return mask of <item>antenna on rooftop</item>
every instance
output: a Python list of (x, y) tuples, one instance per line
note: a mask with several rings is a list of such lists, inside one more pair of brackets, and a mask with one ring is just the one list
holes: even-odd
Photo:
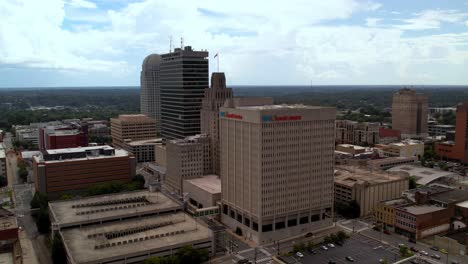
[(181, 38), (181, 49), (185, 48), (184, 47), (184, 40), (182, 36)]

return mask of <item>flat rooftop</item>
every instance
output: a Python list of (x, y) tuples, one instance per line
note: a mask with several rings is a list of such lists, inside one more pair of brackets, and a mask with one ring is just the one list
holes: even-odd
[(354, 166), (336, 166), (335, 179), (335, 183), (346, 185), (350, 187), (354, 186), (356, 184), (365, 184), (363, 183), (376, 184), (385, 183), (394, 181), (398, 181), (406, 178), (405, 174), (391, 173), (380, 171), (372, 171)]
[(174, 201), (170, 198), (159, 192), (139, 191), (132, 192), (95, 196), (87, 198), (73, 200), (50, 202), (49, 207), (51, 213), (56, 223), (64, 227), (77, 225), (87, 223), (93, 223), (128, 217), (162, 212), (173, 211), (181, 209), (181, 205)]
[(109, 261), (110, 259), (115, 260), (125, 257), (144, 255), (152, 251), (161, 251), (177, 247), (184, 244), (191, 244), (198, 241), (208, 241), (212, 240), (212, 232), (206, 227), (200, 224), (197, 224), (193, 218), (182, 212), (172, 214), (147, 217), (99, 225), (95, 225), (78, 228), (65, 229), (61, 231), (65, 247), (72, 257), (75, 263), (99, 263)]
[(201, 189), (205, 190), (205, 191), (210, 193), (213, 194), (221, 193), (221, 181), (218, 175), (207, 175), (200, 178), (191, 179), (187, 180), (186, 181), (196, 186)]
[(411, 214), (416, 215), (420, 215), (434, 212), (439, 211), (447, 209), (442, 207), (431, 205), (412, 205), (414, 206), (409, 206), (401, 208), (399, 208), (400, 210), (405, 211)]
[(338, 146), (346, 148), (352, 148), (358, 150), (365, 150), (366, 148), (367, 147), (357, 146), (359, 145), (345, 144), (338, 144), (340, 145), (336, 145)]
[(130, 141), (124, 143), (127, 144), (131, 146), (149, 145), (153, 145), (162, 144), (162, 138), (153, 138), (155, 139), (140, 140), (134, 141)]
[(394, 206), (394, 207), (398, 206), (402, 206), (410, 204), (410, 202), (403, 198), (399, 198), (395, 199), (389, 200), (383, 202), (383, 204), (390, 206)]
[(430, 199), (436, 201), (438, 201), (444, 203), (457, 203), (468, 200), (468, 190), (463, 190), (455, 189), (453, 190), (433, 195)]
[(111, 121), (115, 120), (116, 121), (123, 122), (138, 123), (142, 122), (143, 123), (155, 123), (155, 120), (154, 120), (147, 116), (143, 114), (127, 114), (123, 115), (119, 115), (118, 118), (111, 118)]
[(60, 154), (75, 153), (88, 151), (95, 150), (102, 150), (100, 149), (107, 150), (113, 150), (114, 148), (110, 146), (106, 145), (102, 145), (104, 146), (96, 146), (82, 147), (72, 148), (56, 149), (46, 150), (46, 153), (51, 155)]
[(17, 222), (17, 220), (14, 214), (6, 209), (0, 208), (0, 230), (4, 230), (16, 228), (18, 227)]

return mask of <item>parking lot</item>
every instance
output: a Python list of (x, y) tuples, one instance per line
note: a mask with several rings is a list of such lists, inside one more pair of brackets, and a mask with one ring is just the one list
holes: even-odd
[[(295, 263), (316, 264), (326, 264), (333, 260), (336, 264), (352, 263), (344, 258), (348, 257), (348, 256), (353, 258), (355, 263), (367, 263), (371, 264), (374, 263), (378, 264), (380, 259), (387, 259), (388, 262), (391, 263), (399, 259), (399, 254), (398, 249), (358, 234), (354, 234), (351, 238), (347, 240), (343, 246), (338, 246), (324, 250), (320, 248), (315, 249), (316, 253), (314, 256), (308, 252), (303, 252), (305, 256), (302, 258), (294, 257)], [(291, 261), (292, 257), (288, 258), (287, 257), (288, 263), (294, 263)]]

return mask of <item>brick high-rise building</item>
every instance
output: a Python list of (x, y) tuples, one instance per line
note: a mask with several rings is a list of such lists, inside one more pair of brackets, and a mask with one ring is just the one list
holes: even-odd
[(428, 116), (428, 100), (426, 96), (408, 88), (400, 90), (393, 95), (392, 108), (392, 128), (401, 131), (401, 138), (423, 138), (428, 136), (427, 122)]
[(125, 141), (135, 141), (142, 140), (155, 139), (157, 135), (156, 128), (156, 124), (155, 120), (145, 115), (141, 114), (136, 114), (132, 115), (121, 115), (117, 118), (111, 118), (111, 129), (112, 143), (114, 147), (124, 148)]
[(379, 143), (379, 131), (380, 125), (379, 123), (365, 122), (359, 122), (347, 120), (336, 120), (336, 143), (339, 144), (369, 145), (374, 145)]
[(208, 51), (194, 51), (189, 45), (182, 49), (176, 48), (173, 52), (161, 55), (162, 59), (160, 67), (161, 111), (161, 115), (162, 137), (166, 139), (180, 139), (198, 134), (200, 134), (200, 112), (205, 88), (208, 87)]
[(457, 106), (456, 115), (455, 141), (440, 142), (435, 144), (435, 151), (438, 156), (460, 161), (466, 164), (468, 163), (468, 102), (464, 102)]
[(219, 126), (219, 108), (225, 103), (226, 99), (229, 99), (233, 97), (232, 88), (226, 88), (226, 81), (224, 73), (216, 72), (211, 75), (211, 88), (205, 89), (201, 112), (201, 133), (204, 134), (209, 135), (211, 146), (211, 158), (213, 166), (213, 173), (219, 175)]
[(140, 91), (140, 105), (141, 113), (155, 120), (156, 122), (156, 129), (158, 134), (162, 133), (161, 132), (161, 119), (160, 76), (160, 65), (162, 60), (160, 55), (156, 54), (151, 54), (144, 59), (141, 72), (140, 81), (141, 86)]
[(220, 133), (222, 200), (222, 221), (232, 228), (241, 228), (245, 236), (260, 244), (271, 242), (288, 237), (299, 235), (332, 225), (332, 210), (334, 198), (334, 153), (336, 108), (295, 105), (267, 105), (265, 106), (242, 106), (233, 108), (225, 107), (220, 108)]

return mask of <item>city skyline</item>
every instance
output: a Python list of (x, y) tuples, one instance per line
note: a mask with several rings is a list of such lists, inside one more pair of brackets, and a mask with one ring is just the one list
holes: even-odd
[(292, 2), (288, 4), (259, 2), (251, 3), (204, 1), (162, 1), (156, 0), (124, 1), (50, 0), (41, 2), (14, 0), (0, 6), (4, 27), (0, 28), (0, 87), (95, 86), (138, 86), (142, 60), (151, 53), (165, 53), (169, 51), (169, 37), (173, 37), (173, 47), (180, 47), (180, 37), (184, 37), (184, 44), (193, 46), (195, 50), (206, 49), (210, 52), (210, 72), (217, 70), (215, 54), (220, 54), (220, 71), (224, 72), (232, 85), (299, 85), (380, 84), (437, 84), (460, 85), (468, 83), (468, 77), (464, 74), (468, 61), (468, 11), (468, 1), (362, 1), (344, 0)]

